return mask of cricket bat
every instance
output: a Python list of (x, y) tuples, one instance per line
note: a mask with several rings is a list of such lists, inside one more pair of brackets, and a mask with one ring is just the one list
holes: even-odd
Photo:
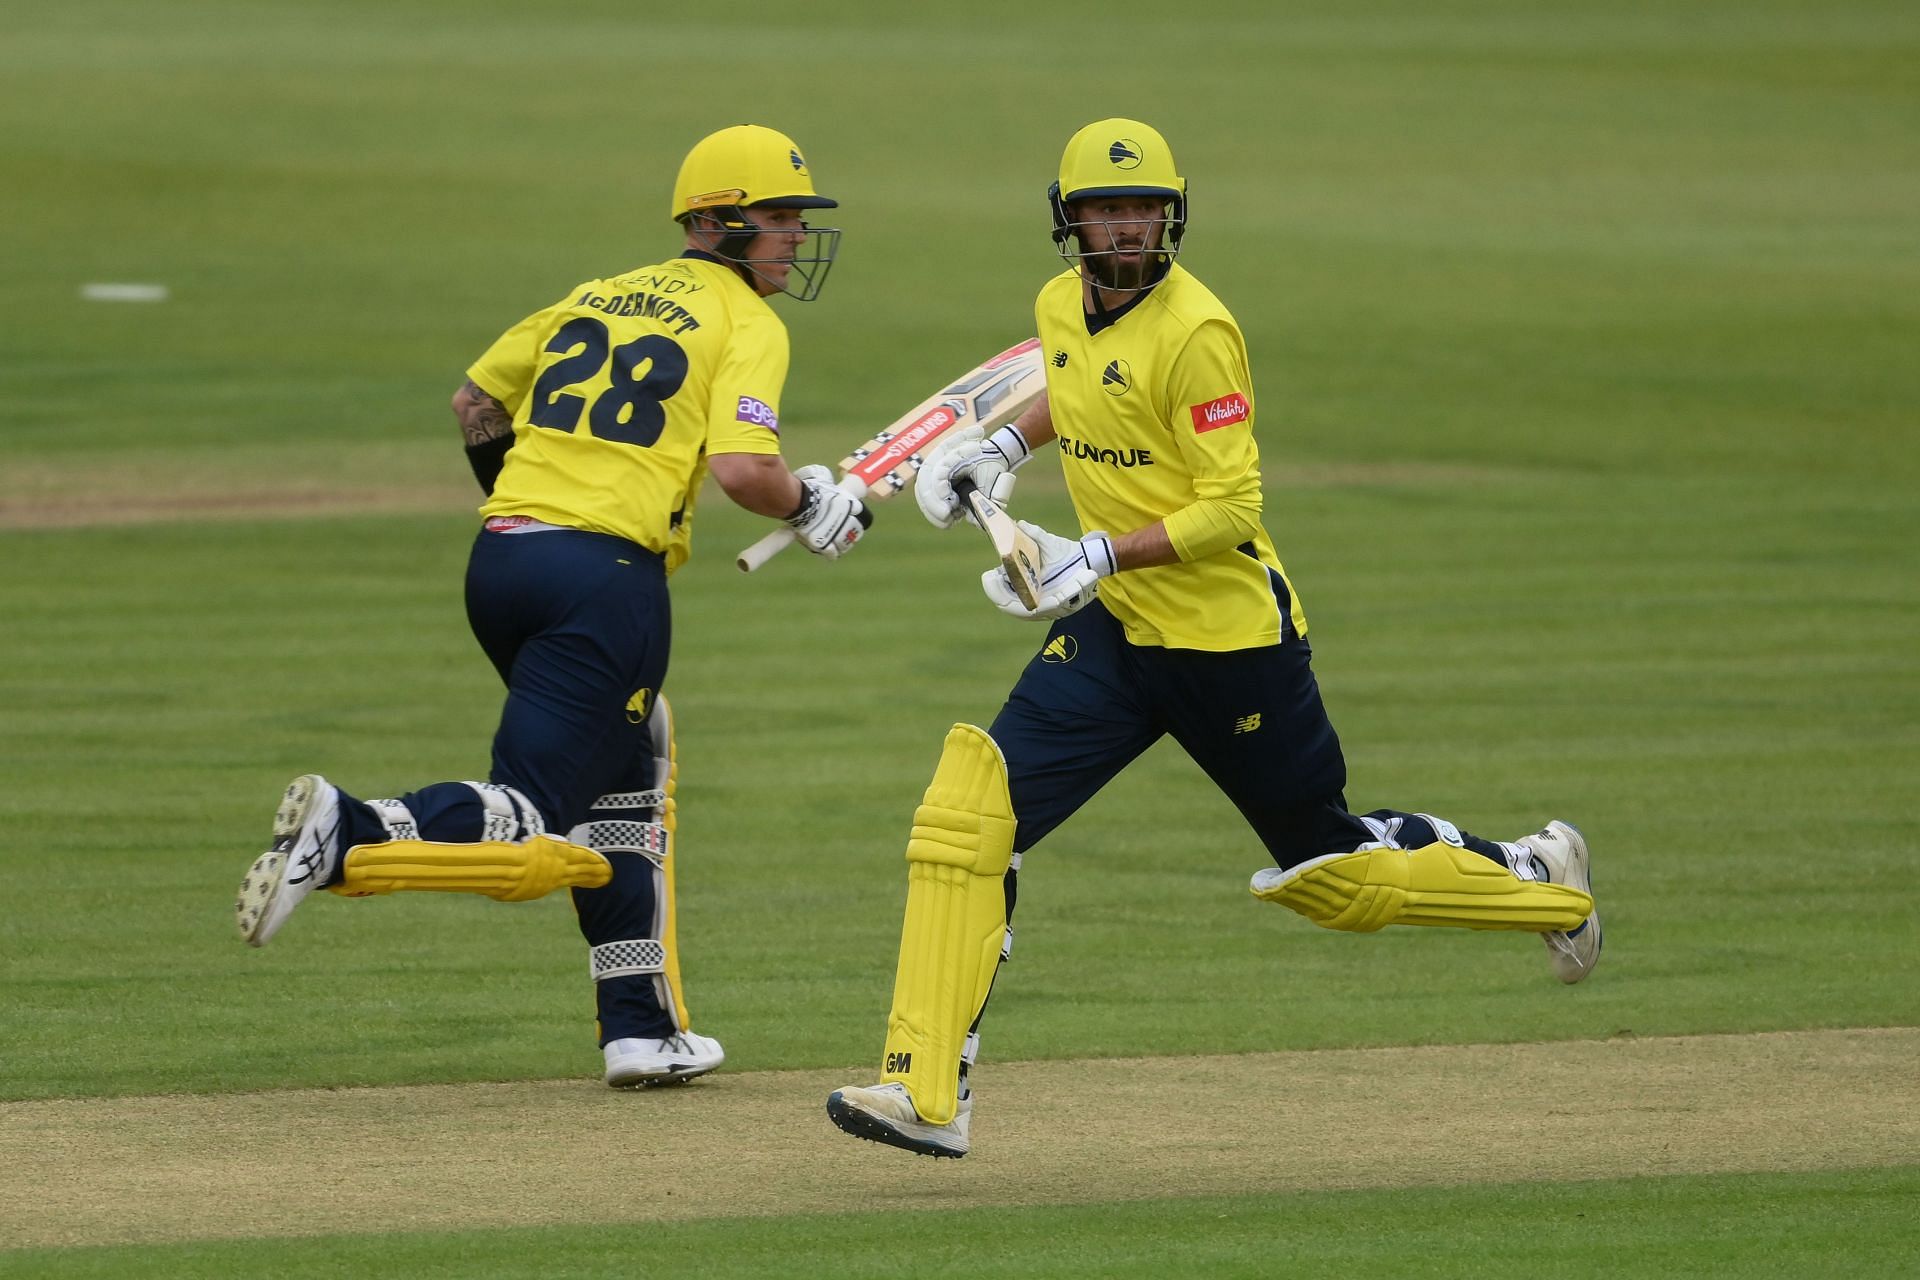
[(987, 534), (1016, 595), (1029, 610), (1038, 609), (1041, 556), (1037, 544), (1002, 507), (980, 492), (970, 480), (962, 478), (953, 485), (956, 495), (972, 513), (976, 522)]
[[(898, 494), (912, 483), (928, 449), (942, 436), (955, 428), (994, 419), (1011, 422), (1045, 392), (1045, 372), (1039, 340), (1035, 337), (999, 353), (931, 395), (840, 460), (839, 488), (870, 503)], [(742, 572), (753, 572), (795, 540), (794, 530), (781, 526), (740, 553), (735, 563)], [(986, 502), (1017, 538), (1025, 537), (996, 503)], [(1026, 554), (1037, 569), (1038, 559), (1028, 538)], [(1008, 567), (1018, 589), (1020, 578)]]

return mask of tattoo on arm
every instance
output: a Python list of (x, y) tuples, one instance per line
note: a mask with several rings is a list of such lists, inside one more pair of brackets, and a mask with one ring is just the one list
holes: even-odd
[(457, 413), (466, 445), (472, 447), (512, 433), (512, 418), (499, 401), (468, 379), (460, 391)]

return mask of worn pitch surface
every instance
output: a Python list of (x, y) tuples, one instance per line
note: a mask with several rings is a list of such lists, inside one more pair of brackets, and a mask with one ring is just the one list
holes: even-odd
[[(249, 1236), (423, 1230), (970, 1205), (1092, 1202), (1163, 1196), (1696, 1173), (1820, 1170), (1908, 1164), (1920, 1146), (1920, 1027), (1642, 1039), (990, 1064), (981, 1070), (972, 1155), (939, 1162), (848, 1138), (829, 1126), (822, 1103), (833, 1086), (866, 1079), (862, 1070), (718, 1074), (676, 1089), (620, 1094), (587, 1080), (21, 1102), (0, 1105), (0, 1248)], [(635, 1150), (676, 1153), (636, 1171)]]

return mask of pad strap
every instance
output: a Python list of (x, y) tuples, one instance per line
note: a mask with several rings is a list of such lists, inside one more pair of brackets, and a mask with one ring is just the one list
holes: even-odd
[(589, 808), (596, 810), (658, 809), (665, 804), (666, 793), (662, 787), (643, 791), (612, 793), (601, 796)]
[(665, 972), (667, 957), (665, 947), (656, 939), (631, 939), (595, 945), (590, 951), (590, 974), (595, 982), (626, 976), (658, 974)]
[(464, 784), (473, 790), (481, 801), (484, 811), (482, 841), (513, 841), (526, 839), (545, 833), (544, 820), (536, 807), (517, 789), (501, 784), (468, 781)]
[(575, 827), (569, 834), (570, 839), (604, 853), (621, 852), (639, 854), (658, 866), (664, 865), (669, 849), (669, 836), (661, 823), (627, 820), (605, 819), (590, 821)]
[(372, 799), (366, 802), (383, 824), (389, 841), (421, 839), (419, 828), (411, 811), (400, 801), (394, 798)]

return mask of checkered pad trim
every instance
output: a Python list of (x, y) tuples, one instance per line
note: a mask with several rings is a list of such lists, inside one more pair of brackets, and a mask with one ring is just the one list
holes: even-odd
[(602, 944), (592, 947), (590, 953), (590, 973), (594, 982), (618, 977), (660, 973), (664, 971), (666, 957), (663, 943), (653, 939), (634, 939)]
[(593, 810), (656, 809), (665, 803), (665, 794), (661, 789), (607, 794), (596, 800), (589, 808)]
[(383, 798), (367, 800), (368, 806), (373, 809), (385, 828), (389, 841), (421, 839), (418, 826), (410, 810), (399, 799)]
[(484, 809), (482, 840), (498, 842), (519, 842), (545, 833), (544, 821), (538, 810), (522, 793), (507, 785), (469, 781), (465, 784), (476, 793)]
[(658, 823), (621, 820), (599, 820), (583, 824), (571, 833), (572, 839), (602, 853), (619, 852), (638, 853), (658, 863), (667, 857), (668, 837), (665, 828)]

